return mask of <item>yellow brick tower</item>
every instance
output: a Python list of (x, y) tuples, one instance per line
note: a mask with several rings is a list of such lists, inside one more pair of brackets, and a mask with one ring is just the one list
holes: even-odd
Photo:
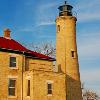
[(56, 57), (58, 69), (58, 71), (66, 74), (66, 100), (82, 100), (81, 81), (80, 83), (80, 79), (79, 67), (78, 60), (77, 49), (76, 38), (76, 23), (77, 19), (74, 15), (73, 17), (72, 8), (74, 8), (70, 5), (66, 3), (66, 0), (64, 5), (63, 5), (58, 8), (59, 10), (59, 15), (56, 19), (56, 36), (57, 34), (56, 43)]

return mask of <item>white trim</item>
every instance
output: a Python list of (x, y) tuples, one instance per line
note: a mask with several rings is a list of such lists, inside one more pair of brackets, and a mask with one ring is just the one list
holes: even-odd
[(13, 57), (17, 57), (19, 55), (14, 53), (9, 53), (9, 56)]
[[(8, 93), (7, 91), (8, 98), (16, 98), (17, 96), (17, 91), (16, 88), (17, 90), (16, 84), (17, 86), (16, 82), (17, 84), (17, 78), (13, 77), (8, 77)], [(16, 87), (10, 87), (11, 88), (15, 88), (15, 96), (11, 95), (9, 95), (9, 84), (9, 80), (15, 80), (16, 81), (15, 86)]]
[(46, 80), (46, 83), (54, 83), (54, 81), (50, 80)]
[(30, 80), (31, 78), (31, 76), (26, 76), (26, 79)]
[(54, 96), (51, 94), (47, 94), (47, 96)]
[[(10, 52), (9, 57), (9, 69), (18, 69), (18, 55), (16, 54), (11, 54)], [(10, 67), (10, 57), (15, 57), (16, 58), (16, 62), (13, 62), (17, 64), (16, 65), (15, 67)]]
[(30, 99), (31, 96), (26, 96), (26, 98)]
[(17, 98), (17, 96), (10, 96), (6, 97), (10, 99), (11, 98)]
[(8, 75), (8, 79), (9, 78), (15, 79), (19, 77), (18, 76)]
[(9, 67), (9, 69), (18, 69), (18, 67)]

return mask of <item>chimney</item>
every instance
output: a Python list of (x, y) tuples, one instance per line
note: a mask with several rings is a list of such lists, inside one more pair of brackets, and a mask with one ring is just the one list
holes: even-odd
[(4, 37), (10, 39), (10, 31), (11, 33), (10, 29), (4, 29)]

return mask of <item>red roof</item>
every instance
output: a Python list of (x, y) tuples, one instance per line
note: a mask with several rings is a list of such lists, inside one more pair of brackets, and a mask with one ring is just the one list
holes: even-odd
[(10, 50), (16, 51), (23, 52), (27, 53), (32, 56), (40, 59), (53, 60), (54, 60), (54, 59), (45, 55), (32, 51), (23, 46), (19, 43), (16, 41), (12, 39), (9, 39), (4, 37), (0, 37), (0, 48)]

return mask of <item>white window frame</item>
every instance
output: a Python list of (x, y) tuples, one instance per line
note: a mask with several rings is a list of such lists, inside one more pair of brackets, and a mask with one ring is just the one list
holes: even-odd
[[(18, 69), (18, 64), (17, 63), (18, 63), (17, 59), (17, 55), (15, 54), (10, 54), (9, 57), (9, 68), (12, 69)], [(15, 57), (16, 58), (16, 62), (15, 63), (17, 64), (15, 65), (17, 66), (13, 67), (14, 66), (10, 67), (10, 57)]]
[[(13, 77), (12, 78), (8, 78), (8, 97), (11, 98), (16, 98), (16, 88), (17, 79)], [(11, 80), (15, 80), (15, 87), (9, 87), (10, 81)], [(15, 94), (14, 92), (15, 95), (10, 95), (9, 90), (10, 89), (12, 88), (15, 89)]]

